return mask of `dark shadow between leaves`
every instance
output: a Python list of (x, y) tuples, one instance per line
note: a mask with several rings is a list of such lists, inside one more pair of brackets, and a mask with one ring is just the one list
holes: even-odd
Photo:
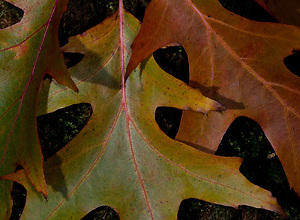
[[(13, 201), (13, 203), (12, 212), (10, 217), (9, 220), (18, 220), (20, 217), (24, 209), (26, 201), (27, 193), (27, 191), (24, 186), (14, 181), (11, 193), (11, 197)], [(19, 170), (23, 169), (19, 164), (16, 169), (16, 171)]]
[[(48, 114), (37, 117), (37, 122), (38, 132), (39, 138), (43, 153), (44, 159), (47, 164), (47, 159), (51, 156), (51, 166), (45, 166), (45, 172), (46, 182), (56, 191), (62, 194), (64, 198), (67, 198), (68, 194), (67, 188), (64, 175), (61, 169), (60, 170), (62, 160), (55, 154), (60, 150), (78, 134), (88, 122), (92, 114), (92, 108), (90, 104), (85, 103), (81, 103), (64, 108)], [(55, 171), (51, 170), (55, 168)], [(54, 176), (54, 179), (50, 179)]]
[(0, 1), (0, 29), (4, 29), (5, 28), (13, 25), (21, 21), (22, 17), (23, 19), (24, 12), (22, 9), (15, 6), (5, 1), (1, 0)]
[(267, 210), (259, 209), (247, 206), (241, 206), (237, 209), (230, 207), (216, 204), (197, 199), (193, 198), (189, 198), (191, 199), (186, 199), (181, 202), (177, 216), (179, 220), (197, 220), (202, 219), (204, 220), (208, 219), (225, 220), (248, 219), (273, 220), (283, 220), (283, 218), (276, 213)]
[(260, 126), (253, 120), (246, 117), (238, 117), (230, 126), (223, 137), (216, 154), (222, 156), (234, 156), (243, 158), (244, 160), (240, 168), (240, 172), (250, 181), (255, 184), (272, 192), (273, 196), (277, 198), (278, 202), (288, 215), (288, 219), (297, 219), (300, 215), (300, 200), (296, 195), (294, 191), (290, 190), (289, 184), (286, 175), (278, 158)]
[(66, 64), (68, 69), (76, 65), (77, 64), (83, 59), (84, 55), (85, 54), (77, 53), (63, 53), (64, 57), (64, 60)]
[(103, 1), (96, 0), (98, 1), (83, 0), (77, 1), (79, 0), (69, 0), (67, 9), (64, 13), (61, 19), (59, 29), (59, 39), (61, 47), (67, 43), (67, 38), (82, 33), (96, 25), (100, 23), (106, 18), (114, 13), (117, 9), (118, 4), (118, 0)]
[[(160, 67), (163, 70), (167, 73), (180, 80), (188, 84), (189, 80), (189, 66), (187, 56), (185, 49), (181, 46), (172, 46), (161, 49), (156, 50), (153, 55), (156, 62)], [(182, 114), (182, 110), (170, 107), (157, 107), (155, 113), (155, 120), (158, 125), (163, 132), (170, 138), (174, 139), (178, 131)], [(146, 64), (142, 62), (141, 68)]]
[(232, 12), (239, 15), (251, 20), (255, 21), (264, 22), (270, 22), (277, 23), (277, 21), (254, 0), (242, 0), (244, 1), (238, 0), (218, 0), (223, 7)]
[(9, 220), (16, 220), (20, 219), (20, 217), (24, 209), (26, 201), (27, 192), (24, 186), (14, 181), (13, 186), (11, 193), (11, 197), (13, 201), (13, 203), (12, 212), (10, 217)]
[(83, 128), (88, 122), (92, 114), (92, 108), (90, 104), (86, 103), (82, 103), (80, 104), (75, 104), (48, 114), (37, 117), (37, 121), (38, 133), (40, 142), (45, 160), (52, 156), (62, 148), (76, 136)]
[(182, 110), (174, 108), (168, 107), (157, 107), (155, 113), (155, 120), (158, 125), (163, 132), (169, 137), (173, 139), (174, 139), (177, 133), (179, 128), (180, 122), (182, 115)]
[(129, 11), (132, 14), (141, 22), (143, 21), (145, 11), (147, 4), (152, 0), (132, 0), (124, 2), (124, 6), (125, 10)]
[(159, 49), (153, 53), (154, 58), (156, 62), (163, 70), (171, 75), (176, 78), (186, 83), (187, 84), (189, 84), (189, 68), (188, 57), (184, 47), (180, 46), (172, 46), (168, 47)]
[[(273, 149), (263, 132), (260, 126), (254, 121), (246, 117), (238, 117), (231, 125), (225, 134), (217, 152), (216, 155), (232, 157), (242, 157), (244, 160), (240, 168), (241, 173), (248, 179), (255, 184), (272, 192), (273, 196), (277, 197), (279, 205), (286, 211), (289, 220), (299, 219), (300, 214), (299, 210), (300, 204), (299, 199), (294, 192), (290, 190), (286, 177), (280, 162)], [(237, 209), (207, 202), (195, 198), (191, 198), (182, 201), (179, 208), (178, 215), (178, 220), (191, 219), (220, 219), (224, 220), (241, 219), (283, 220), (284, 218), (277, 213), (262, 209), (259, 209), (247, 206), (241, 206)]]
[(299, 77), (300, 77), (300, 50), (293, 50), (291, 55), (290, 55), (285, 58), (284, 59), (284, 63), (289, 70), (295, 75)]
[(108, 206), (101, 206), (91, 211), (86, 215), (82, 218), (80, 219), (83, 220), (118, 220), (120, 219), (116, 211), (112, 208)]

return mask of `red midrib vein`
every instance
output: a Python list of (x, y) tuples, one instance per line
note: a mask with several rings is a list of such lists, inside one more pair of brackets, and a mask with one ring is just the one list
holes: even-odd
[(121, 0), (119, 1), (120, 25), (120, 46), (121, 56), (120, 56), (122, 75), (122, 104), (124, 107), (125, 116), (126, 124), (126, 129), (129, 141), (130, 149), (132, 157), (132, 158), (135, 168), (139, 181), (140, 185), (142, 189), (147, 206), (152, 220), (154, 219), (152, 211), (147, 193), (145, 187), (141, 174), (139, 170), (138, 164), (136, 160), (132, 142), (131, 138), (130, 127), (131, 118), (129, 113), (126, 100), (127, 100), (126, 96), (125, 77), (125, 70), (126, 70), (125, 66), (125, 62), (124, 58), (125, 56), (124, 33), (123, 34), (124, 28), (124, 23), (125, 21), (124, 16), (123, 1)]

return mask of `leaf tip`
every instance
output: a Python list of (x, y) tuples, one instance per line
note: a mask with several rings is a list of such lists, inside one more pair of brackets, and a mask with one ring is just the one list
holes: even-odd
[(217, 103), (216, 110), (217, 111), (225, 111), (226, 109), (226, 107), (219, 103)]
[(212, 102), (210, 106), (210, 108), (206, 113), (209, 111), (217, 111), (221, 112), (226, 110), (226, 107), (218, 102), (213, 100), (211, 100)]

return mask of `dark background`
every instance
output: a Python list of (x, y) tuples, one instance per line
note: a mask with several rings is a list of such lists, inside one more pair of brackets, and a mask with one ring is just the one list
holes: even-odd
[[(288, 182), (279, 160), (259, 125), (254, 121), (245, 117), (238, 117), (231, 125), (227, 131), (216, 153), (217, 155), (242, 157), (244, 161), (240, 170), (250, 181), (270, 191), (277, 198), (278, 202), (287, 213), (288, 219), (293, 220), (300, 219), (300, 201), (294, 192), (290, 190)], [(86, 124), (92, 114), (92, 108), (88, 103), (77, 104), (37, 118), (37, 126), (45, 160), (54, 154), (71, 140)], [(61, 20), (59, 36), (61, 46), (67, 43), (68, 37), (81, 33), (96, 25), (115, 12), (118, 7), (118, 0), (69, 0), (68, 10), (64, 14)], [(194, 198), (182, 201), (178, 211), (178, 219), (182, 220), (191, 219), (220, 219), (224, 220), (249, 219), (253, 220), (284, 219), (277, 214), (266, 210), (243, 206), (238, 209), (210, 203)], [(159, 49), (154, 54), (156, 62), (167, 72), (177, 78), (188, 83), (189, 79), (189, 66), (184, 47), (170, 47), (166, 49)], [(224, 7), (233, 12), (252, 20), (264, 22), (277, 22), (253, 0), (218, 0)], [(161, 129), (171, 138), (175, 137), (179, 126), (181, 115), (181, 110), (171, 108), (161, 107), (156, 110), (156, 120)], [(4, 28), (18, 22), (23, 17), (23, 11), (13, 7), (4, 1), (0, 0), (0, 29)], [(12, 215), (10, 219), (19, 219), (26, 200), (26, 189), (15, 182), (11, 194), (14, 202)], [(124, 0), (124, 8), (142, 21), (145, 9), (150, 0)], [(93, 219), (119, 219), (117, 213), (109, 207), (103, 206), (92, 211), (83, 218), (84, 220)], [(296, 55), (286, 58), (285, 62), (288, 68), (295, 74), (299, 76), (300, 69), (299, 54), (295, 53)], [(79, 62), (83, 57), (69, 54), (64, 54), (69, 68)]]

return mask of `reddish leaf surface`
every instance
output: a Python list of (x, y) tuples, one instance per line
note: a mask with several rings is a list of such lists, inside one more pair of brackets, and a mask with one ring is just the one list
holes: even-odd
[(300, 151), (300, 79), (289, 71), (282, 61), (296, 49), (300, 49), (300, 31), (298, 27), (278, 24), (254, 22), (233, 14), (224, 9), (216, 0), (201, 1), (181, 0), (152, 0), (146, 11), (143, 25), (132, 46), (132, 56), (127, 68), (128, 74), (144, 59), (159, 48), (173, 42), (181, 43), (187, 52), (190, 66), (190, 85), (199, 88), (207, 96), (223, 104), (228, 109), (221, 114), (217, 112), (212, 112), (205, 115), (193, 112), (184, 111), (177, 139), (201, 149), (212, 151), (216, 150), (225, 132), (233, 120), (239, 116), (246, 116), (253, 119), (259, 123), (280, 159), (289, 181), (290, 185), (299, 195), (300, 189), (299, 161)]
[[(80, 35), (71, 38), (63, 50), (67, 52), (73, 52), (85, 54), (83, 60), (69, 70), (80, 92), (77, 94), (53, 82), (49, 85), (50, 89), (48, 99), (42, 99), (38, 106), (43, 110), (47, 104), (47, 112), (75, 103), (90, 103), (93, 108), (93, 114), (89, 122), (71, 142), (55, 155), (45, 162), (45, 174), (49, 198), (48, 202), (42, 199), (41, 194), (37, 193), (23, 171), (5, 177), (19, 182), (27, 188), (26, 206), (22, 215), (23, 219), (30, 219), (38, 213), (38, 219), (80, 219), (88, 212), (102, 205), (109, 205), (117, 211), (121, 219), (176, 219), (177, 211), (182, 200), (188, 198), (200, 198), (208, 201), (235, 207), (242, 204), (281, 212), (280, 208), (269, 192), (252, 184), (239, 173), (241, 159), (220, 157), (204, 153), (167, 137), (159, 128), (155, 121), (155, 109), (159, 106), (167, 106), (204, 112), (222, 109), (220, 104), (203, 96), (199, 90), (190, 87), (162, 71), (157, 65), (152, 57), (138, 67), (125, 83), (125, 68), (131, 52), (130, 46), (139, 29), (139, 22), (132, 16), (124, 12), (120, 1), (119, 12), (95, 27)], [(47, 95), (47, 85), (43, 93)]]
[[(33, 1), (14, 0), (9, 2), (24, 10), (24, 16), (20, 22), (10, 27), (0, 30), (0, 72), (1, 78), (0, 91), (1, 95), (0, 108), (0, 176), (6, 175), (14, 172), (17, 165), (19, 164), (25, 169), (26, 173), (38, 191), (43, 193), (46, 198), (47, 195), (43, 171), (43, 158), (38, 139), (36, 129), (36, 105), (40, 87), (43, 77), (47, 73), (54, 77), (61, 83), (69, 86), (76, 90), (76, 85), (72, 82), (60, 53), (58, 39), (58, 27), (60, 18), (66, 6), (66, 1)], [(0, 208), (0, 219), (6, 219), (9, 217), (11, 208), (10, 193), (12, 182), (8, 181), (0, 180), (0, 199), (1, 203)]]
[(283, 23), (289, 24), (300, 25), (300, 1), (298, 0), (271, 0), (273, 1), (265, 0), (254, 0), (260, 5), (274, 17), (274, 18)]

